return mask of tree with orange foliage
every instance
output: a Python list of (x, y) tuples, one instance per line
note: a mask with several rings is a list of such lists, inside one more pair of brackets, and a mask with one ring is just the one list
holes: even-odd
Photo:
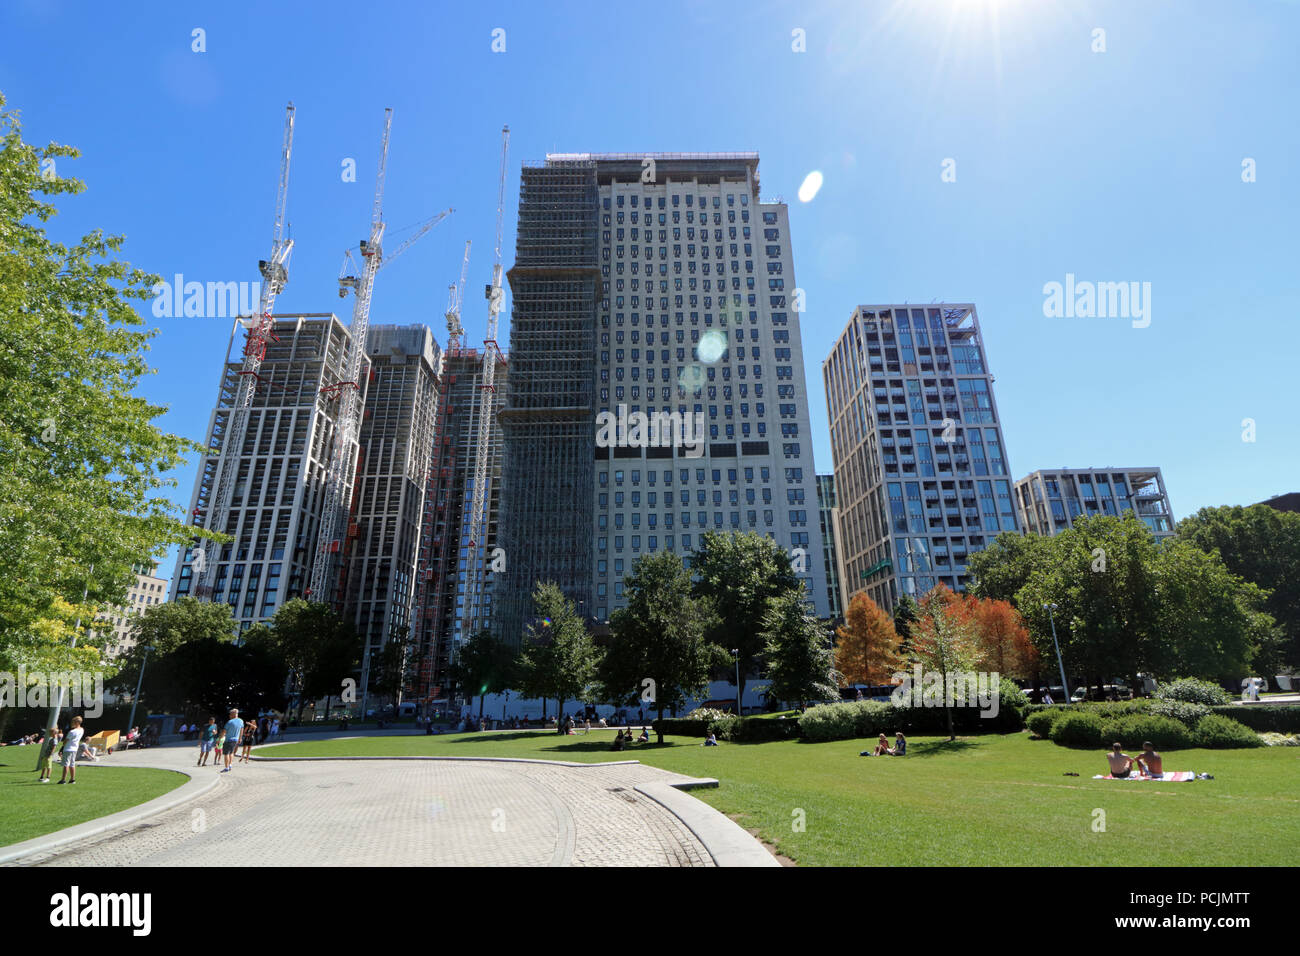
[(902, 667), (903, 660), (898, 651), (901, 642), (890, 616), (862, 591), (852, 596), (846, 615), (846, 626), (838, 628), (835, 655), (836, 667), (843, 677), (846, 684), (861, 683), (872, 685), (883, 685), (891, 682), (892, 675)]
[(970, 608), (962, 598), (941, 582), (921, 599), (919, 620), (912, 630), (911, 651), (924, 669), (938, 674), (950, 741), (954, 739), (952, 702), (946, 690), (950, 685), (950, 675), (975, 669), (981, 653), (976, 635), (977, 631)]
[(995, 671), (1004, 676), (1015, 678), (1028, 678), (1033, 670), (1036, 652), (1020, 614), (1007, 600), (982, 599), (968, 593), (960, 596), (954, 595), (953, 611), (972, 625), (979, 654), (979, 665), (982, 670)]

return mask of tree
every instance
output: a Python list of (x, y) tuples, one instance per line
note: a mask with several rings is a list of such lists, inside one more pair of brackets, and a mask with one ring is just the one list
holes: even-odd
[(151, 371), (145, 360), (148, 340), (157, 332), (147, 330), (132, 301), (148, 299), (157, 278), (115, 258), (124, 239), (94, 230), (70, 247), (50, 240), (43, 226), (56, 212), (52, 197), (81, 193), (84, 183), (58, 174), (58, 166), (80, 155), (73, 147), (53, 144), (40, 148), (23, 143), (18, 113), (6, 110), (0, 97), (0, 337), (0, 532), (0, 663), (44, 667), (71, 659), (85, 665), (91, 655), (66, 653), (79, 615), (84, 637), (97, 611), (122, 603), (137, 565), (162, 556), (169, 545), (189, 543), (197, 530), (180, 520), (184, 510), (156, 492), (177, 483), (166, 474), (185, 464), (185, 454), (203, 450), (197, 443), (165, 433), (152, 423), (167, 410), (135, 394), (140, 378)]
[(1029, 678), (1036, 668), (1036, 650), (1020, 615), (1010, 602), (1004, 600), (982, 599), (971, 594), (964, 594), (961, 601), (960, 611), (973, 626), (980, 658), (979, 664), (982, 669), (995, 671), (1004, 677)]
[(1156, 570), (1157, 625), (1148, 655), (1151, 670), (1165, 674), (1220, 680), (1241, 677), (1261, 643), (1268, 642), (1274, 619), (1260, 609), (1267, 604), (1262, 589), (1231, 574), (1216, 554), (1208, 554), (1184, 539), (1174, 539), (1161, 548)]
[[(305, 704), (309, 697), (342, 692), (342, 680), (348, 675), (338, 673), (340, 656), (345, 654), (344, 647), (350, 647), (355, 655), (360, 640), (353, 629), (327, 605), (296, 598), (288, 601), (277, 609), (270, 623), (269, 641), (275, 652), (286, 665), (298, 703), (296, 719), (300, 721)], [(335, 678), (339, 682), (331, 686), (326, 683), (326, 678)]]
[(499, 694), (509, 688), (512, 678), (514, 655), (508, 647), (487, 631), (480, 631), (472, 636), (460, 649), (453, 669), (454, 679), (472, 695), (476, 691), (480, 699), (479, 716), (482, 720), (485, 697), (488, 693)]
[(984, 548), (969, 555), (967, 565), (970, 582), (969, 592), (982, 598), (1008, 601), (1017, 606), (1017, 595), (1036, 570), (1050, 564), (1054, 539), (1033, 534), (1023, 534), (1007, 531), (999, 534)]
[(1281, 652), (1266, 673), (1278, 673), (1283, 667), (1300, 668), (1300, 557), (1300, 514), (1279, 511), (1262, 503), (1247, 507), (1233, 506), (1205, 508), (1177, 523), (1177, 537), (1206, 552), (1217, 552), (1229, 572), (1265, 590), (1267, 595), (1262, 609), (1274, 618), (1284, 635)]
[(912, 652), (923, 668), (938, 673), (950, 740), (955, 740), (952, 712), (953, 701), (948, 689), (956, 682), (950, 682), (949, 675), (974, 669), (978, 661), (979, 651), (973, 625), (962, 612), (960, 598), (945, 585), (940, 584), (923, 598), (920, 604), (921, 616), (913, 635)]
[[(624, 581), (627, 607), (616, 609), (611, 618), (611, 635), (599, 673), (607, 695), (615, 704), (650, 703), (662, 722), (664, 709), (685, 705), (686, 699), (700, 695), (707, 686), (710, 670), (726, 661), (726, 654), (705, 637), (712, 622), (708, 601), (692, 597), (690, 574), (678, 556), (668, 551), (640, 557)], [(663, 743), (662, 729), (657, 729), (659, 744)]]
[(758, 659), (764, 649), (762, 626), (769, 599), (803, 586), (792, 570), (789, 556), (772, 540), (756, 532), (742, 534), (707, 531), (700, 536), (700, 547), (692, 557), (691, 568), (695, 575), (694, 595), (708, 599), (716, 614), (708, 638), (726, 651), (739, 650), (739, 673), (738, 700), (742, 699), (748, 676), (756, 672)]
[(887, 684), (903, 664), (904, 659), (900, 653), (901, 640), (891, 617), (864, 592), (858, 592), (851, 599), (846, 614), (846, 625), (837, 630), (838, 643), (835, 648), (835, 665), (847, 684), (858, 683), (873, 685)]
[(893, 623), (894, 629), (900, 641), (899, 646), (900, 653), (906, 654), (909, 645), (912, 629), (919, 620), (919, 608), (915, 600), (909, 594), (904, 593), (895, 607), (893, 614)]
[(838, 699), (838, 675), (835, 669), (835, 657), (830, 637), (819, 620), (809, 612), (804, 600), (804, 590), (800, 587), (769, 599), (767, 612), (763, 620), (764, 657), (770, 682), (768, 697), (784, 701), (798, 702), (800, 709), (805, 708), (809, 700)]
[(118, 659), (119, 669), (108, 687), (116, 694), (134, 695), (138, 676), (146, 656), (151, 685), (166, 666), (163, 661), (187, 645), (204, 642), (231, 643), (236, 637), (237, 627), (228, 604), (201, 601), (185, 595), (176, 601), (147, 606), (142, 613), (133, 617), (130, 628), (135, 643)]
[(539, 582), (532, 596), (540, 618), (529, 626), (517, 663), (520, 691), (526, 697), (556, 698), (557, 702), (557, 717), (562, 717), (564, 702), (579, 698), (594, 681), (599, 662), (599, 653), (573, 603), (566, 598), (558, 585), (552, 582)]
[(382, 698), (391, 698), (395, 709), (406, 680), (407, 662), (407, 647), (404, 641), (397, 638), (390, 638), (377, 653), (372, 652), (372, 665), (370, 679), (370, 689)]

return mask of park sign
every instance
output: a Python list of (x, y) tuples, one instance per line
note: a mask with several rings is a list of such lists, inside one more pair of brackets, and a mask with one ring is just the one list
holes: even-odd
[(889, 559), (883, 559), (872, 567), (861, 572), (860, 579), (867, 579), (883, 569), (892, 569), (892, 561)]

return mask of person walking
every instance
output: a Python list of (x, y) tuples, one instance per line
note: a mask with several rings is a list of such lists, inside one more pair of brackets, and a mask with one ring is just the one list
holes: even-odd
[[(202, 730), (200, 737), (200, 754), (197, 766), (205, 766), (209, 756), (215, 747), (219, 731), (214, 717), (209, 717), (208, 723)], [(218, 761), (214, 755), (214, 763)]]
[(283, 739), (280, 718), (276, 717), (272, 719), (271, 730), (271, 735), (275, 740), (279, 741)]
[(253, 719), (243, 728), (242, 739), (242, 753), (239, 758), (242, 762), (248, 762), (252, 745), (254, 744), (258, 730), (258, 721)]
[(222, 752), (225, 767), (219, 772), (230, 772), (232, 760), (239, 746), (245, 722), (238, 717), (239, 712), (237, 708), (232, 708), (229, 712), (229, 718), (225, 726), (224, 741)]
[(82, 719), (79, 715), (71, 719), (71, 727), (65, 738), (62, 756), (62, 764), (63, 770), (59, 784), (67, 783), (75, 784), (75, 765), (84, 732), (82, 728)]

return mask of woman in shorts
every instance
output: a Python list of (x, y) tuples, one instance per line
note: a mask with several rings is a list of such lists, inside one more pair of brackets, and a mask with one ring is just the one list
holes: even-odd
[(256, 738), (258, 723), (256, 719), (250, 719), (245, 725), (242, 734), (242, 752), (239, 759), (246, 763), (249, 759), (251, 748)]

